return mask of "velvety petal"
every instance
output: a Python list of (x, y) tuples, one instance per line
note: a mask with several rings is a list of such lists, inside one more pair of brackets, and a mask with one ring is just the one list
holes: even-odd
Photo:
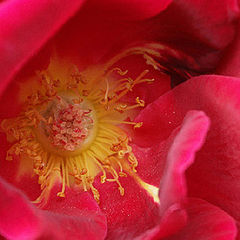
[(161, 96), (155, 101), (151, 104), (149, 104), (144, 110), (143, 109), (135, 119), (136, 122), (143, 122), (143, 126), (139, 129), (135, 129), (134, 139), (134, 143), (140, 147), (144, 147), (144, 148), (156, 145), (167, 139), (176, 128), (181, 124), (183, 119), (183, 115), (181, 115), (181, 119), (178, 115), (178, 112), (175, 105), (176, 104), (176, 100), (173, 95), (173, 90)]
[(155, 39), (159, 39), (164, 42), (167, 42), (171, 45), (186, 52), (195, 58), (197, 62), (201, 65), (203, 69), (212, 69), (219, 59), (220, 50), (224, 49), (231, 41), (234, 37), (236, 21), (239, 16), (239, 8), (237, 0), (212, 1), (202, 0), (195, 1), (187, 0), (181, 0), (179, 1), (174, 1), (168, 8), (168, 9), (148, 23), (148, 28), (152, 30), (147, 35), (155, 34)]
[[(142, 136), (138, 135), (140, 139), (134, 139), (134, 143), (143, 144), (147, 138), (149, 145), (154, 144), (150, 147), (140, 147), (139, 145), (135, 144), (132, 145), (134, 154), (137, 158), (139, 163), (138, 172), (139, 176), (145, 181), (156, 186), (158, 186), (163, 174), (164, 169), (169, 162), (174, 162), (175, 164), (179, 161), (184, 163), (184, 150), (189, 152), (188, 153), (190, 163), (193, 155), (203, 143), (205, 135), (209, 125), (209, 121), (203, 112), (189, 112), (189, 114), (185, 117), (185, 121), (182, 123), (181, 132), (179, 132), (180, 125), (171, 131), (170, 135), (166, 140), (161, 138), (163, 131), (160, 131), (160, 135), (159, 139), (160, 143), (156, 142), (152, 139), (150, 135), (151, 133), (156, 135), (157, 129), (155, 129), (155, 133), (151, 132), (149, 135), (145, 136), (145, 129), (143, 129)], [(155, 113), (161, 112), (161, 105), (157, 111), (156, 106), (157, 102), (155, 102), (142, 111), (137, 118), (137, 121), (140, 121), (144, 123), (143, 128), (147, 127), (148, 122), (151, 118), (153, 124), (157, 123), (157, 124), (161, 125), (161, 118), (164, 118), (164, 114), (159, 116), (160, 117), (156, 119)], [(174, 166), (174, 168), (178, 169), (178, 166)], [(163, 129), (168, 129), (163, 127)]]
[[(108, 220), (108, 239), (130, 239), (157, 225), (161, 221), (160, 227), (157, 234), (160, 236), (165, 236), (173, 233), (180, 229), (184, 224), (186, 220), (186, 216), (183, 205), (186, 193), (186, 189), (184, 177), (184, 173), (186, 169), (193, 161), (194, 152), (201, 146), (208, 127), (208, 118), (201, 112), (196, 112), (198, 111), (187, 114), (182, 127), (173, 141), (168, 154), (167, 159), (161, 159), (165, 162), (165, 168), (162, 175), (157, 176), (158, 184), (162, 178), (160, 189), (160, 199), (161, 203), (159, 208), (147, 194), (144, 190), (139, 187), (130, 176), (126, 178), (121, 179), (121, 183), (125, 190), (124, 196), (120, 196), (116, 183), (107, 183), (101, 184), (98, 178), (96, 181), (96, 187), (99, 191), (100, 195), (100, 206), (106, 215)], [(139, 169), (143, 166), (139, 165)], [(154, 179), (156, 176), (152, 176)]]
[[(209, 89), (207, 95), (209, 100), (207, 104), (202, 99), (202, 103), (213, 123), (205, 145), (202, 150), (198, 153), (195, 164), (190, 168), (187, 176), (188, 178), (189, 195), (203, 198), (212, 203), (220, 207), (234, 217), (239, 223), (240, 219), (240, 188), (239, 184), (240, 176), (239, 168), (240, 162), (239, 145), (240, 147), (239, 126), (239, 104), (240, 84), (239, 79), (218, 77), (209, 77), (209, 81), (208, 85)], [(203, 94), (199, 94), (201, 99), (206, 96), (206, 89)], [(207, 82), (202, 81), (203, 86)]]
[(16, 155), (12, 161), (7, 161), (6, 158), (6, 154), (9, 149), (11, 146), (11, 144), (7, 142), (6, 136), (4, 133), (0, 133), (0, 140), (1, 144), (0, 153), (0, 176), (13, 185), (17, 188), (21, 190), (27, 195), (30, 200), (34, 200), (37, 199), (41, 192), (40, 186), (38, 183), (38, 179), (37, 175), (34, 175), (32, 167), (29, 169), (24, 169), (24, 171), (20, 171), (20, 162), (18, 157)]
[[(117, 15), (117, 11), (113, 11), (112, 13), (101, 11), (97, 8), (89, 1), (75, 17), (64, 26), (54, 39), (57, 49), (61, 52), (61, 56), (69, 57), (73, 59), (82, 66), (98, 62), (104, 56), (109, 53), (114, 54), (128, 45), (134, 43), (144, 41), (160, 41), (171, 45), (171, 47), (182, 50), (193, 57), (201, 66), (201, 70), (213, 69), (216, 63), (219, 59), (220, 50), (226, 47), (233, 38), (235, 31), (235, 22), (239, 14), (239, 12), (237, 0), (225, 0), (220, 2), (203, 0), (193, 1), (174, 1), (169, 5), (167, 9), (151, 19), (142, 21), (124, 21), (118, 17), (113, 18), (113, 15)], [(154, 1), (159, 4), (165, 1)], [(177, 65), (181, 67), (184, 63)]]
[(179, 0), (181, 1), (176, 1), (176, 5), (178, 5), (180, 9), (184, 9), (186, 15), (186, 19), (193, 21), (193, 26), (192, 30), (194, 34), (204, 41), (208, 42), (212, 45), (220, 48), (225, 45), (229, 41), (229, 37), (233, 32), (233, 24), (229, 24), (234, 20), (238, 19), (239, 11), (238, 1), (234, 0), (213, 1), (201, 0), (196, 1), (186, 0)]
[(122, 19), (133, 20), (137, 20), (151, 17), (157, 14), (166, 9), (168, 5), (173, 1), (171, 0), (134, 0), (130, 1), (126, 0), (104, 0), (100, 2), (97, 0), (92, 0), (93, 6), (101, 11), (111, 15), (114, 17), (117, 17)]
[(184, 199), (187, 191), (186, 186), (184, 174), (187, 168), (192, 164), (194, 160), (195, 154), (202, 146), (204, 142), (206, 134), (208, 130), (209, 126), (209, 120), (203, 112), (197, 111), (192, 111), (187, 114), (183, 121), (183, 125), (173, 142), (168, 154), (166, 161), (166, 169), (161, 180), (160, 189), (159, 194), (161, 202), (161, 207), (160, 209), (161, 213), (165, 212), (167, 208), (176, 203), (181, 203)]
[(136, 157), (138, 161), (137, 173), (142, 179), (148, 183), (158, 187), (163, 174), (163, 172), (166, 166), (166, 161), (169, 150), (173, 142), (177, 132), (175, 131), (169, 138), (168, 140), (155, 144), (151, 147), (140, 147), (139, 145), (133, 144), (131, 146), (133, 150), (133, 152)]
[[(164, 240), (225, 240), (234, 240), (236, 236), (237, 232), (236, 225), (234, 219), (225, 212), (219, 208), (205, 201), (198, 199), (189, 199), (188, 205), (186, 203), (186, 208), (188, 215), (188, 221), (186, 226), (179, 232), (173, 236), (164, 238)], [(142, 236), (137, 239), (152, 240), (156, 240), (161, 238), (155, 236), (154, 228), (153, 230), (147, 232)]]
[[(181, 128), (175, 133), (170, 138), (172, 143), (168, 150), (167, 156), (163, 155), (163, 159), (159, 158), (155, 163), (157, 168), (153, 172), (160, 173), (159, 176), (152, 176), (152, 178), (156, 178), (159, 182), (161, 181), (159, 193), (160, 202), (160, 214), (162, 217), (160, 224), (151, 230), (151, 235), (158, 239), (165, 237), (174, 233), (178, 230), (182, 228), (186, 221), (184, 206), (187, 191), (185, 179), (185, 171), (193, 162), (195, 153), (203, 144), (209, 125), (209, 120), (203, 112), (197, 111), (191, 111), (185, 117)], [(145, 169), (147, 168), (147, 163), (152, 163), (151, 157), (149, 160), (145, 159), (145, 163), (141, 158), (139, 158), (146, 166), (141, 166), (141, 161), (139, 164), (139, 169)], [(149, 179), (145, 179), (145, 174), (143, 170), (139, 175), (149, 183), (153, 184), (150, 178)], [(162, 155), (159, 153), (158, 157)], [(163, 170), (163, 165), (165, 165)]]
[[(36, 238), (45, 239), (64, 239), (68, 238), (73, 239), (104, 239), (106, 234), (106, 229), (105, 218), (101, 213), (97, 205), (91, 196), (87, 193), (78, 194), (77, 204), (70, 205), (71, 203), (66, 204), (64, 209), (59, 209), (58, 213), (52, 212), (45, 210), (40, 210), (34, 207), (20, 191), (14, 188), (1, 179), (0, 180), (0, 197), (0, 234), (10, 239), (38, 239)], [(73, 195), (69, 194), (69, 201), (73, 200)]]
[(237, 33), (234, 40), (228, 48), (225, 54), (222, 58), (220, 63), (216, 71), (217, 74), (227, 75), (228, 76), (239, 77), (240, 75), (240, 63), (239, 59), (240, 55), (240, 24), (238, 24)]
[(231, 217), (225, 212), (219, 208), (205, 201), (198, 199), (190, 199), (187, 205), (188, 223), (184, 229), (172, 237), (166, 238), (166, 240), (193, 240), (191, 239), (198, 240), (234, 240), (237, 234), (237, 230), (235, 220)]
[(150, 79), (154, 79), (154, 81), (149, 83), (144, 82), (140, 84), (134, 85), (133, 91), (129, 91), (129, 93), (124, 97), (124, 101), (131, 102), (129, 103), (135, 104), (136, 97), (139, 97), (140, 99), (145, 101), (145, 106), (152, 102), (156, 99), (161, 95), (165, 93), (171, 89), (171, 80), (170, 76), (160, 70), (155, 69), (151, 66), (146, 64), (146, 59), (141, 55), (134, 54), (121, 59), (112, 67), (118, 67), (124, 71), (128, 70), (127, 76), (132, 77), (130, 78), (135, 79), (146, 70), (150, 71), (145, 75), (145, 78)]
[(42, 1), (32, 0), (34, 1), (25, 0), (21, 1), (15, 0), (11, 0), (0, 3), (0, 20), (1, 24), (0, 33), (0, 64), (1, 74), (0, 76), (1, 80), (0, 91), (2, 92), (9, 80), (13, 75), (30, 57), (34, 55), (39, 48), (58, 30), (60, 26), (68, 20), (79, 8), (82, 4), (84, 0), (72, 1), (71, 3), (68, 1), (48, 1), (46, 0)]
[(40, 229), (42, 228), (40, 219), (37, 215), (37, 211), (30, 203), (21, 193), (19, 190), (15, 189), (1, 179), (0, 186), (0, 204), (0, 234), (10, 239), (33, 239), (37, 237)]
[[(211, 75), (213, 76), (202, 76), (194, 78), (178, 86), (171, 92), (159, 98), (156, 102), (151, 105), (156, 106), (158, 101), (158, 111), (147, 112), (148, 120), (152, 119), (151, 127), (147, 122), (143, 125), (142, 134), (146, 137), (145, 126), (149, 131), (149, 140), (151, 135), (156, 129), (157, 124), (161, 126), (165, 122), (171, 122), (168, 128), (170, 132), (173, 125), (178, 125), (181, 121), (188, 110), (193, 109), (203, 110), (211, 120), (211, 127), (205, 143), (201, 149), (196, 155), (196, 160), (192, 166), (187, 170), (187, 183), (190, 196), (201, 198), (206, 200), (215, 205), (219, 206), (225, 211), (239, 221), (240, 219), (240, 209), (239, 162), (240, 157), (239, 152), (240, 141), (239, 134), (240, 130), (238, 125), (240, 119), (239, 110), (240, 82), (238, 78), (225, 77)], [(163, 136), (158, 138), (166, 138), (169, 133), (163, 130)]]
[(124, 239), (129, 240), (147, 230), (151, 228), (159, 222), (159, 205), (154, 202), (153, 200), (142, 187), (139, 186), (134, 179), (129, 176), (127, 178), (123, 178), (119, 179), (124, 189), (124, 196), (121, 196), (119, 192), (118, 185), (112, 182), (107, 182), (103, 184), (100, 183), (100, 179), (96, 177), (94, 186), (99, 190), (100, 196), (100, 207), (102, 211), (106, 214), (108, 226), (108, 230), (107, 239)]

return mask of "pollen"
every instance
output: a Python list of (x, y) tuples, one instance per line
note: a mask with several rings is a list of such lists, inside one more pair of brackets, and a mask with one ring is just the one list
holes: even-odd
[(47, 138), (52, 145), (58, 148), (69, 151), (74, 151), (79, 148), (80, 148), (83, 143), (88, 137), (92, 128), (93, 128), (94, 121), (91, 115), (92, 109), (88, 108), (83, 108), (80, 103), (76, 103), (75, 99), (71, 100), (69, 104), (66, 100), (65, 100), (59, 96), (58, 97), (55, 104), (51, 108), (50, 112), (48, 112), (47, 121), (42, 121), (42, 127)]
[[(11, 161), (18, 157), (22, 165), (22, 169), (32, 169), (32, 173), (38, 176), (38, 182), (41, 187), (42, 192), (35, 202), (41, 205), (45, 205), (52, 187), (57, 183), (61, 183), (61, 191), (57, 193), (57, 197), (64, 198), (66, 187), (78, 188), (83, 191), (90, 191), (98, 203), (100, 199), (100, 195), (94, 184), (95, 179), (98, 175), (102, 184), (106, 182), (113, 182), (118, 189), (120, 196), (124, 196), (125, 190), (121, 183), (121, 179), (137, 172), (138, 162), (131, 148), (131, 137), (123, 126), (127, 125), (133, 129), (141, 127), (144, 123), (131, 121), (131, 116), (136, 110), (145, 106), (145, 102), (137, 96), (134, 103), (130, 103), (124, 99), (129, 92), (133, 92), (136, 85), (142, 83), (148, 84), (154, 81), (146, 76), (150, 70), (146, 69), (133, 79), (129, 74), (127, 70), (116, 67), (118, 61), (129, 54), (142, 54), (145, 59), (149, 51), (137, 49), (123, 53), (112, 59), (102, 66), (92, 67), (80, 72), (76, 66), (64, 61), (53, 58), (47, 70), (37, 72), (29, 88), (24, 88), (21, 93), (22, 107), (21, 112), (14, 118), (1, 120), (1, 129), (6, 133), (8, 141), (13, 143), (7, 153), (6, 160)], [(152, 57), (148, 56), (148, 63)]]

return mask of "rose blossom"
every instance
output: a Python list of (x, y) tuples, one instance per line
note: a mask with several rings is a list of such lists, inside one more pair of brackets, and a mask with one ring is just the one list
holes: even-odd
[[(237, 78), (214, 75), (197, 75), (215, 72), (238, 77), (238, 37), (223, 59), (223, 51), (233, 39), (238, 15), (238, 5), (236, 1), (223, 1), (219, 3), (204, 1), (137, 1), (129, 2), (122, 0), (115, 1), (105, 0), (100, 3), (94, 0), (68, 2), (64, 1), (28, 1), (6, 0), (0, 4), (0, 13), (1, 119), (1, 137), (0, 228), (1, 235), (8, 239), (190, 239), (235, 239), (237, 235), (236, 223), (239, 217), (238, 197), (238, 114), (239, 82)], [(86, 168), (81, 166), (83, 157), (76, 161), (85, 145)], [(99, 135), (108, 142), (93, 147)], [(100, 170), (88, 166), (94, 160)], [(101, 128), (107, 119), (108, 127), (102, 132)], [(38, 145), (37, 152), (32, 151), (33, 142)], [(118, 124), (134, 125), (134, 130)], [(115, 113), (108, 118), (103, 118), (109, 115), (109, 109)], [(127, 109), (125, 117), (118, 117)], [(170, 81), (175, 88), (170, 91)], [(92, 97), (96, 91), (98, 98)], [(20, 140), (29, 141), (25, 145)], [(36, 203), (29, 202), (38, 198)], [(26, 138), (31, 135), (31, 142)], [(60, 156), (60, 163), (55, 156)], [(16, 134), (22, 134), (19, 139)], [(74, 166), (75, 162), (81, 165)]]

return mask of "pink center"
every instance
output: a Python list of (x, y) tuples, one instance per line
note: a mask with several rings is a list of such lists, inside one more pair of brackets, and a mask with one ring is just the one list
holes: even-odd
[(68, 104), (68, 106), (60, 109), (52, 116), (53, 120), (48, 126), (46, 130), (48, 137), (50, 141), (53, 145), (61, 148), (68, 151), (73, 151), (80, 147), (83, 142), (89, 135), (89, 131), (93, 126), (93, 120), (91, 116), (91, 109), (81, 109), (79, 105)]

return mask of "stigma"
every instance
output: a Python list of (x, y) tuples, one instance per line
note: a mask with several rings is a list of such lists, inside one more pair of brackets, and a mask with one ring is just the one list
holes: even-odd
[(94, 186), (95, 176), (100, 176), (101, 183), (112, 182), (118, 187), (120, 195), (124, 197), (124, 187), (121, 183), (121, 178), (136, 175), (138, 162), (131, 148), (131, 138), (124, 125), (130, 126), (133, 130), (142, 126), (143, 122), (135, 122), (130, 119), (135, 111), (144, 107), (145, 102), (137, 96), (134, 103), (130, 103), (124, 98), (129, 92), (134, 91), (134, 87), (139, 83), (150, 84), (155, 80), (147, 77), (149, 70), (145, 69), (135, 78), (130, 77), (127, 70), (119, 68), (116, 64), (122, 58), (130, 54), (141, 53), (146, 60), (151, 59), (151, 64), (156, 64), (150, 55), (155, 54), (147, 50), (136, 48), (118, 55), (100, 67), (91, 67), (81, 72), (75, 65), (53, 58), (47, 70), (37, 71), (32, 87), (22, 89), (21, 96), (23, 106), (19, 115), (11, 119), (6, 119), (1, 122), (1, 127), (6, 134), (8, 139), (12, 144), (7, 153), (6, 159), (12, 161), (17, 155), (24, 169), (24, 165), (32, 166), (33, 173), (38, 176), (38, 182), (41, 187), (42, 192), (35, 202), (44, 205), (54, 184), (60, 181), (62, 188), (56, 195), (64, 198), (66, 187), (78, 188), (83, 191), (90, 191), (98, 203), (101, 200), (98, 190)]
[(36, 131), (38, 135), (42, 134), (42, 138), (59, 151), (67, 151), (74, 152), (77, 150), (82, 148), (84, 144), (90, 136), (93, 130), (94, 125), (94, 121), (93, 111), (92, 107), (87, 104), (83, 99), (79, 100), (79, 98), (72, 96), (61, 96), (62, 94), (56, 96), (49, 104), (45, 112), (42, 113), (42, 120), (39, 125)]

